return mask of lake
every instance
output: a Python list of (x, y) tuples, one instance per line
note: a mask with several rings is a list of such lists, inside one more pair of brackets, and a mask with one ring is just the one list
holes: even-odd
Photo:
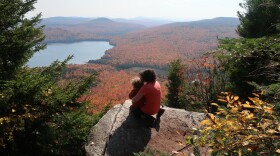
[(72, 59), (67, 63), (72, 64), (84, 64), (88, 62), (90, 60), (94, 60), (99, 59), (104, 55), (106, 50), (113, 48), (114, 47), (108, 43), (110, 42), (100, 41), (81, 41), (83, 42), (65, 43), (52, 43), (47, 45), (47, 48), (36, 53), (34, 55), (29, 61), (27, 64), (30, 67), (49, 66), (53, 61), (57, 60), (62, 61), (68, 57), (70, 55), (74, 55), (73, 59)]

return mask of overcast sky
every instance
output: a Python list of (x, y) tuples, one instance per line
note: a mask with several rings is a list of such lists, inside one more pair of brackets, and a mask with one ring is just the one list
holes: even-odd
[(50, 17), (59, 16), (74, 17), (99, 17), (122, 18), (148, 17), (155, 18), (163, 19), (184, 20), (188, 20), (207, 19), (217, 17), (237, 17), (237, 10), (243, 10), (239, 7), (239, 3), (245, 0), (38, 0), (37, 4), (35, 5), (36, 9), (30, 16), (34, 15), (36, 13), (42, 12), (43, 18)]

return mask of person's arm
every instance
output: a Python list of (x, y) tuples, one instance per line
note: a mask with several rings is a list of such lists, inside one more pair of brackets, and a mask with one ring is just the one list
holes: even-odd
[(136, 95), (136, 97), (135, 95), (132, 99), (132, 103), (135, 103), (139, 101), (143, 96), (139, 91)]
[(130, 91), (132, 92), (129, 93), (129, 99), (131, 99), (137, 94), (137, 90), (134, 89)]

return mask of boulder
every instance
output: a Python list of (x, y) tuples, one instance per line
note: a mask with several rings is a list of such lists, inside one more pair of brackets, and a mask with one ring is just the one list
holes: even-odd
[[(185, 153), (185, 155), (193, 155), (192, 147), (185, 145), (185, 137), (192, 134), (191, 129), (200, 127), (199, 122), (205, 118), (205, 113), (190, 112), (182, 109), (177, 109), (166, 107), (164, 107), (165, 111), (161, 117), (152, 127), (148, 126), (138, 119), (134, 117), (130, 110), (131, 100), (127, 100), (123, 105), (119, 104), (110, 109), (91, 130), (88, 140), (85, 146), (87, 156), (128, 156), (133, 155), (133, 153), (143, 152), (148, 149), (172, 155)], [(208, 156), (207, 148), (200, 148), (200, 153)]]

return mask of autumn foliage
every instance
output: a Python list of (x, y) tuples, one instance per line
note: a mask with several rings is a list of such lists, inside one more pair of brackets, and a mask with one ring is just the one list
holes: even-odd
[(278, 120), (273, 111), (273, 106), (261, 100), (261, 94), (254, 94), (256, 97), (249, 97), (247, 101), (241, 101), (238, 96), (235, 96), (230, 93), (226, 92), (221, 95), (218, 100), (220, 104), (216, 103), (211, 104), (217, 108), (215, 115), (207, 112), (206, 119), (200, 123), (205, 126), (200, 131), (199, 135), (186, 139), (189, 144), (200, 145), (206, 145), (211, 148), (210, 152), (213, 154), (222, 155), (254, 155), (276, 155), (280, 153), (280, 146), (279, 142), (280, 138), (280, 125)]
[(217, 36), (221, 36), (232, 37), (236, 36), (233, 27), (220, 27), (215, 29), (211, 28), (206, 28), (192, 27), (186, 24), (178, 24), (174, 24), (161, 26), (159, 27), (151, 28), (130, 33), (123, 36), (113, 38), (112, 42), (116, 44), (116, 47), (107, 51), (106, 53), (99, 62), (106, 64), (110, 64), (114, 66), (118, 66), (123, 68), (127, 68), (135, 66), (149, 67), (166, 68), (169, 63), (170, 62), (175, 59), (180, 58), (184, 60), (189, 60), (200, 56), (206, 52), (212, 50), (216, 49), (218, 43), (217, 40)]
[[(90, 64), (83, 65), (68, 65), (66, 72), (63, 76), (65, 78), (61, 82), (62, 85), (68, 81), (78, 79), (85, 76), (85, 77), (95, 73), (98, 75), (98, 83), (91, 87), (87, 93), (78, 99), (78, 101), (87, 101), (90, 103), (88, 111), (92, 113), (97, 113), (103, 110), (107, 106), (113, 106), (117, 104), (121, 104), (128, 99), (128, 94), (132, 88), (131, 82), (130, 82), (133, 77), (137, 76), (141, 69), (133, 70), (118, 70), (110, 65)], [(166, 93), (165, 84), (165, 79), (159, 76), (159, 80), (161, 84), (162, 88), (162, 97), (163, 99)]]

